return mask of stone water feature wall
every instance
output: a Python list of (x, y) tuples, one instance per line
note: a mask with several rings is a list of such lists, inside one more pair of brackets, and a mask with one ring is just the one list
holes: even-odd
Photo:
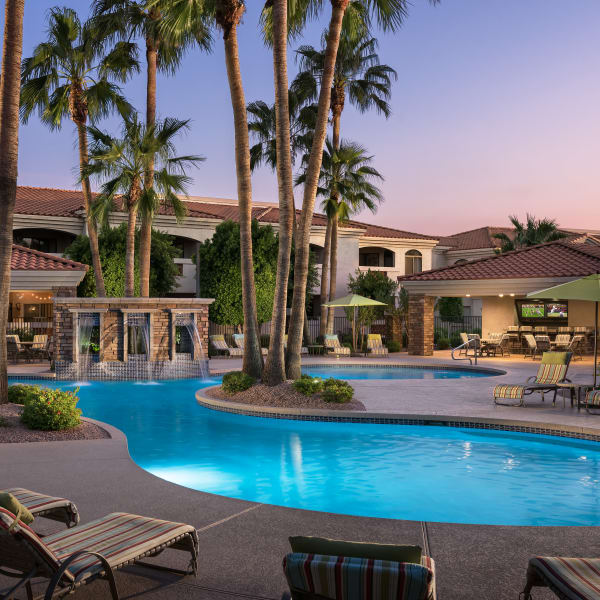
[[(208, 373), (208, 309), (213, 300), (198, 298), (64, 298), (54, 298), (54, 358), (57, 379), (113, 379), (120, 380), (143, 379), (166, 379), (200, 377)], [(79, 317), (82, 313), (88, 316), (93, 315), (99, 325), (100, 336), (98, 355), (79, 355)], [(202, 352), (196, 343), (191, 353), (176, 354), (176, 321), (183, 315), (195, 322), (202, 345)], [(147, 322), (150, 346), (150, 355), (128, 355), (128, 318), (130, 314), (132, 320)]]

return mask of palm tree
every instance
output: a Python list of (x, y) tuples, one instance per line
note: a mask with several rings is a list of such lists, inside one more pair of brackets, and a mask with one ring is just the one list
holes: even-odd
[[(82, 25), (75, 11), (67, 8), (52, 8), (49, 14), (48, 40), (38, 45), (31, 56), (22, 62), (21, 117), (25, 124), (36, 109), (42, 121), (52, 129), (60, 129), (64, 117), (69, 116), (77, 128), (80, 175), (85, 171), (88, 161), (88, 141), (86, 133), (87, 124), (107, 115), (115, 109), (124, 117), (133, 110), (111, 79), (125, 81), (130, 74), (138, 69), (134, 46), (127, 42), (118, 42), (107, 54), (102, 55), (102, 41), (87, 23)], [(106, 296), (98, 245), (96, 223), (92, 213), (92, 196), (89, 179), (81, 176), (87, 227), (97, 291), (98, 296)]]
[[(331, 93), (331, 107), (333, 134), (332, 141), (333, 149), (339, 149), (341, 116), (344, 109), (346, 96), (359, 111), (364, 112), (374, 107), (387, 118), (392, 113), (388, 102), (391, 95), (392, 79), (397, 79), (397, 73), (392, 67), (380, 64), (379, 57), (376, 52), (377, 40), (366, 33), (356, 39), (343, 30), (338, 49)], [(302, 46), (296, 51), (300, 58), (301, 73), (298, 80), (308, 87), (304, 93), (309, 94), (316, 86), (316, 82), (322, 79), (325, 56), (324, 50), (318, 50), (311, 46)], [(327, 285), (329, 260), (325, 260), (322, 265), (321, 282), (321, 299), (327, 298), (327, 291), (335, 292), (335, 273), (331, 273), (331, 280)], [(333, 311), (329, 311), (323, 301), (321, 305), (320, 336), (324, 335), (326, 331), (331, 331), (333, 323)], [(331, 248), (333, 252), (337, 251), (337, 239), (331, 244), (331, 235), (337, 236), (337, 225), (329, 220), (325, 236), (324, 253)], [(337, 212), (333, 211), (332, 218)]]
[(17, 182), (19, 120), (20, 74), (23, 34), (24, 0), (5, 0), (5, 11), (4, 31), (0, 86), (0, 279), (1, 283), (0, 300), (0, 404), (8, 401), (7, 358), (6, 333), (11, 275), (10, 267), (12, 252), (13, 230), (13, 215), (16, 198)]
[(514, 228), (514, 233), (512, 237), (504, 233), (497, 233), (492, 236), (502, 242), (500, 252), (506, 252), (568, 237), (568, 234), (559, 230), (555, 220), (546, 218), (538, 220), (532, 215), (527, 213), (525, 223), (520, 222), (517, 216), (508, 216)]
[[(175, 72), (185, 52), (191, 45), (196, 44), (205, 51), (210, 51), (212, 40), (211, 33), (204, 20), (200, 19), (195, 23), (193, 28), (186, 28), (178, 33), (177, 39), (170, 38), (167, 30), (161, 28), (161, 18), (169, 7), (168, 0), (161, 0), (151, 3), (145, 1), (125, 0), (93, 0), (94, 26), (101, 31), (108, 32), (117, 39), (126, 40), (132, 37), (141, 37), (145, 43), (146, 67), (146, 128), (154, 127), (156, 120), (157, 88), (157, 71), (171, 74)], [(140, 292), (143, 297), (149, 296), (149, 281), (151, 241), (151, 232), (154, 215), (153, 211), (143, 211), (141, 215), (140, 250)], [(144, 176), (144, 186), (149, 189), (153, 187), (154, 164), (151, 160)]]
[[(381, 28), (393, 30), (397, 29), (403, 22), (408, 4), (406, 0), (331, 0), (332, 12), (327, 33), (318, 103), (318, 110), (313, 141), (305, 175), (302, 210), (296, 238), (296, 247), (294, 271), (294, 289), (287, 350), (287, 376), (294, 379), (300, 377), (300, 354), (304, 321), (304, 313), (306, 286), (310, 253), (310, 230), (321, 169), (321, 164), (326, 134), (328, 115), (331, 103), (331, 91), (334, 80), (334, 70), (343, 22), (346, 15), (347, 30), (350, 34), (363, 33), (368, 27), (373, 14)], [(292, 33), (302, 27), (307, 20), (319, 13), (324, 4), (324, 0), (296, 0), (290, 15), (290, 24), (289, 28)]]
[[(373, 212), (376, 211), (378, 203), (382, 201), (382, 192), (373, 182), (384, 180), (382, 176), (371, 164), (372, 158), (361, 145), (352, 142), (342, 141), (339, 148), (335, 148), (332, 140), (328, 138), (323, 155), (321, 172), (317, 194), (323, 198), (322, 206), (331, 224), (330, 245), (330, 264), (329, 301), (334, 300), (337, 282), (338, 225), (365, 208)], [(333, 311), (329, 311), (326, 330), (331, 334), (333, 327)], [(306, 180), (303, 173), (297, 178), (296, 183), (301, 185)], [(327, 298), (323, 296), (320, 301), (324, 303)], [(324, 323), (322, 319), (321, 329)]]
[[(174, 138), (183, 130), (188, 128), (188, 122), (169, 118), (148, 128), (135, 115), (124, 121), (121, 138), (115, 138), (95, 127), (87, 128), (92, 141), (89, 163), (83, 175), (102, 179), (101, 191), (94, 206), (94, 211), (103, 223), (107, 223), (110, 212), (120, 200), (128, 213), (125, 265), (125, 297), (133, 297), (135, 293), (135, 236), (138, 211), (148, 211), (150, 207), (155, 208), (159, 202), (159, 195), (172, 206), (175, 215), (180, 219), (185, 215), (185, 209), (177, 194), (186, 192), (190, 179), (185, 173), (187, 167), (204, 159), (198, 156), (175, 156)], [(155, 161), (155, 156), (159, 160), (158, 168), (154, 165), (153, 187), (145, 188), (143, 179), (150, 163)]]

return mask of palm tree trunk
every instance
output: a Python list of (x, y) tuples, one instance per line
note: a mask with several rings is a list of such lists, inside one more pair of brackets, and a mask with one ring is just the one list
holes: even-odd
[[(96, 295), (99, 297), (105, 297), (106, 293), (101, 263), (96, 222), (92, 214), (92, 195), (89, 178), (82, 176), (82, 189), (84, 201), (84, 207), (86, 215), (86, 224), (90, 247), (91, 256), (94, 273), (96, 288)], [(85, 123), (78, 121), (76, 123), (78, 134), (79, 158), (80, 164), (80, 171), (82, 174), (89, 161), (88, 146), (88, 141)]]
[(341, 113), (341, 109), (333, 111), (332, 126), (333, 131), (332, 138), (333, 148), (338, 151), (340, 147), (340, 133)]
[[(335, 299), (337, 280), (337, 267), (338, 233), (338, 215), (333, 215), (332, 219), (331, 249), (330, 269), (329, 300), (330, 302)], [(331, 309), (328, 314), (327, 321), (327, 333), (332, 334), (334, 327), (334, 321), (335, 309)]]
[(237, 19), (224, 30), (224, 43), (227, 72), (234, 118), (235, 155), (240, 225), (240, 238), (243, 312), (244, 318), (244, 350), (242, 370), (249, 375), (259, 379), (262, 375), (263, 365), (258, 329), (253, 261), (252, 252), (251, 220), (252, 198), (249, 140), (247, 121), (246, 105), (240, 68), (237, 35), (237, 25), (243, 13), (243, 4), (239, 4)]
[(275, 94), (277, 169), (279, 203), (279, 240), (277, 270), (269, 349), (262, 380), (268, 385), (276, 385), (285, 381), (285, 360), (283, 346), (283, 338), (285, 331), (287, 296), (294, 219), (293, 178), (290, 145), (290, 128), (287, 65), (287, 0), (274, 0), (273, 9), (273, 51)]
[(19, 117), (20, 87), (20, 71), (22, 55), (24, 0), (6, 0), (2, 63), (0, 86), (0, 283), (0, 404), (8, 402), (8, 396), (6, 330), (8, 317), (13, 233), (13, 216), (16, 197), (17, 183)]
[(135, 293), (135, 241), (138, 204), (141, 182), (134, 180), (129, 194), (128, 209), (128, 216), (125, 255), (125, 282), (124, 297), (134, 297)]
[(294, 288), (286, 360), (287, 378), (298, 379), (301, 373), (301, 363), (300, 354), (302, 339), (306, 290), (310, 252), (309, 248), (311, 227), (318, 182), (322, 161), (322, 154), (326, 134), (335, 64), (343, 18), (350, 0), (332, 0), (332, 11), (327, 40), (315, 130), (307, 169), (303, 195), (303, 204), (295, 252), (294, 277)]
[(328, 286), (329, 270), (331, 247), (331, 236), (332, 226), (331, 219), (328, 219), (324, 244), (321, 277), (320, 294), (321, 302), (320, 313), (319, 336), (323, 339), (327, 331), (327, 321), (329, 310), (325, 305), (328, 300)]
[[(140, 254), (139, 262), (140, 268), (140, 296), (145, 297), (149, 296), (150, 261), (151, 253), (151, 237), (153, 217), (153, 213), (143, 212), (141, 223), (139, 252)], [(146, 92), (147, 96), (146, 109), (146, 124), (147, 128), (154, 127), (156, 120), (156, 92), (157, 62), (157, 49), (153, 39), (147, 37), (146, 44), (147, 76), (147, 81)], [(144, 177), (144, 185), (146, 189), (152, 189), (154, 181), (154, 160), (149, 165)]]

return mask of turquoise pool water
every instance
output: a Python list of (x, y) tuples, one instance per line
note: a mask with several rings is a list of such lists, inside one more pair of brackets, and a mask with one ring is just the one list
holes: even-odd
[(302, 368), (303, 372), (316, 377), (335, 377), (349, 380), (374, 379), (455, 379), (488, 377), (499, 374), (492, 371), (430, 368), (408, 367), (344, 367), (320, 365), (311, 365)]
[[(126, 433), (132, 458), (141, 467), (162, 478), (194, 489), (243, 499), (298, 508), (366, 516), (431, 521), (516, 525), (600, 525), (600, 445), (592, 442), (525, 434), (454, 428), (309, 422), (257, 418), (211, 411), (196, 404), (194, 392), (216, 381), (183, 380), (157, 383), (127, 382), (92, 382), (80, 384), (80, 405), (85, 415), (112, 424)], [(78, 383), (39, 381), (43, 385), (73, 389)]]

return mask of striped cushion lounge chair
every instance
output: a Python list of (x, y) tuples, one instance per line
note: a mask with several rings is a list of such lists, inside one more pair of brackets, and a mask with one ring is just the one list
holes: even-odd
[(55, 497), (42, 494), (22, 488), (8, 488), (0, 491), (12, 494), (20, 503), (28, 509), (35, 518), (42, 517), (64, 523), (69, 527), (77, 525), (79, 521), (79, 513), (75, 504), (69, 500), (61, 497)]
[(211, 345), (220, 353), (224, 353), (229, 355), (231, 357), (243, 356), (243, 349), (229, 347), (226, 342), (224, 335), (213, 335), (209, 337)]
[(527, 572), (527, 582), (521, 597), (525, 600), (531, 600), (531, 587), (547, 587), (555, 593), (557, 597), (563, 600), (598, 600), (600, 596), (600, 559), (596, 558), (533, 557), (529, 562)]
[(587, 411), (588, 412), (600, 410), (600, 390), (596, 389), (588, 390), (585, 397), (584, 405)]
[[(235, 343), (237, 347), (243, 351), (244, 345), (244, 334), (233, 334), (233, 338)], [(268, 348), (261, 347), (261, 352), (263, 356), (266, 356), (268, 352)]]
[[(303, 355), (307, 355), (309, 354), (308, 347), (303, 347), (305, 346), (301, 347), (301, 351), (300, 354)], [(286, 334), (283, 339), (284, 350), (287, 350), (288, 335)]]
[(421, 564), (395, 562), (375, 559), (299, 553), (290, 553), (284, 558), (283, 567), (293, 600), (435, 600), (435, 567), (432, 559), (424, 556)]
[(369, 334), (367, 340), (367, 348), (370, 354), (375, 355), (385, 356), (389, 356), (388, 348), (383, 345), (382, 340), (380, 334)]
[(328, 351), (334, 353), (339, 356), (340, 355), (350, 355), (351, 353), (350, 348), (345, 347), (340, 344), (337, 334), (326, 334), (325, 337), (324, 344), (327, 350)]
[[(19, 581), (2, 598), (11, 598), (16, 590), (25, 585), (29, 599), (33, 600), (31, 579), (42, 577), (50, 580), (44, 595), (36, 598), (47, 600), (64, 596), (72, 592), (77, 588), (99, 578), (107, 579), (113, 600), (119, 599), (113, 571), (133, 563), (162, 570), (168, 570), (184, 575), (197, 573), (198, 539), (195, 528), (188, 525), (124, 513), (113, 513), (91, 522), (41, 538), (29, 527), (20, 521), (15, 523), (15, 515), (4, 509), (0, 509), (0, 568), (5, 576), (8, 572)], [(184, 571), (141, 562), (142, 558), (155, 556), (167, 548), (182, 550), (190, 554), (189, 568)]]
[[(525, 384), (502, 384), (496, 385), (493, 391), (493, 396), (495, 404), (509, 406), (525, 406), (525, 396), (529, 395), (535, 392), (541, 393), (543, 401), (545, 392), (554, 392), (553, 401), (555, 405), (556, 396), (558, 389), (555, 384), (567, 381), (566, 377), (570, 360), (572, 355), (567, 352), (545, 352), (542, 357), (542, 362), (538, 370), (537, 375), (529, 378)], [(503, 402), (498, 400), (510, 400), (513, 402)]]

